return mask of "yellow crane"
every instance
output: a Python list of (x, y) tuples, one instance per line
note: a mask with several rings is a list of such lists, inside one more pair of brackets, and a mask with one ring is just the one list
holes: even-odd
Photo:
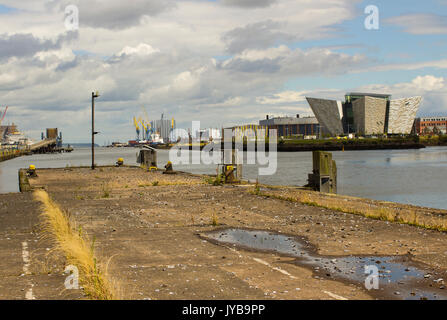
[(139, 123), (141, 122), (141, 118), (139, 118), (133, 117), (134, 124), (136, 129), (137, 137), (137, 141), (141, 140), (140, 139), (140, 128)]
[(142, 109), (145, 117), (146, 123), (145, 131), (147, 140), (151, 140), (151, 134), (153, 133), (153, 129), (150, 121), (149, 118), (148, 114), (145, 107), (143, 106), (141, 106)]
[(147, 133), (147, 123), (146, 125), (144, 120), (141, 121), (141, 122), (143, 130), (143, 140), (148, 140)]

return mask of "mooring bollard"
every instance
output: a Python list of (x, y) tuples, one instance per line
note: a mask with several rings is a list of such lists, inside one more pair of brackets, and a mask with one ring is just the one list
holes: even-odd
[(165, 171), (163, 171), (163, 174), (178, 174), (176, 173), (178, 172), (174, 171), (172, 162), (170, 161), (168, 161), (164, 168), (165, 168)]
[(217, 170), (218, 174), (224, 178), (224, 183), (236, 183), (242, 181), (242, 161), (240, 157), (239, 159), (240, 154), (238, 149), (230, 150), (222, 150), (222, 161), (223, 163), (219, 165)]
[(235, 171), (237, 173), (237, 169), (235, 170), (235, 168), (234, 166), (230, 165), (226, 165), (224, 171), (225, 179), (225, 183), (231, 183), (236, 181), (235, 175)]
[(123, 158), (119, 158), (116, 163), (116, 166), (119, 167), (124, 165), (124, 159)]
[(327, 193), (337, 193), (337, 169), (335, 160), (332, 160), (332, 153), (320, 151), (313, 151), (313, 173), (308, 175), (308, 187), (310, 187), (316, 191)]
[(27, 171), (27, 175), (30, 177), (37, 177), (36, 171), (36, 167), (34, 165), (30, 165)]

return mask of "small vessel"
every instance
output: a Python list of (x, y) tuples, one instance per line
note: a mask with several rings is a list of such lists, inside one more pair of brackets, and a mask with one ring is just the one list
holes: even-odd
[(163, 144), (164, 142), (163, 138), (161, 138), (160, 134), (156, 133), (153, 133), (151, 136), (151, 144)]

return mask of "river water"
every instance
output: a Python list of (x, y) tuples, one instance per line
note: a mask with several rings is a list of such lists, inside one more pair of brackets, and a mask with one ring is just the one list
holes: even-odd
[[(333, 152), (333, 156), (337, 163), (338, 171), (338, 193), (341, 194), (417, 205), (443, 209), (447, 209), (447, 147), (432, 147), (418, 150), (382, 150)], [(18, 192), (18, 169), (27, 167), (32, 163), (38, 168), (53, 168), (70, 166), (91, 165), (90, 148), (80, 148), (71, 153), (26, 156), (0, 163), (0, 193)], [(243, 169), (243, 178), (253, 180), (258, 178), (261, 183), (277, 185), (286, 185), (301, 186), (306, 184), (307, 176), (312, 170), (312, 152), (307, 152), (277, 153), (278, 168), (275, 175), (258, 177), (258, 168), (254, 165), (245, 165)], [(136, 164), (136, 156), (139, 149), (127, 148), (97, 148), (95, 153), (97, 165), (113, 165), (119, 157), (124, 158), (126, 164)], [(216, 174), (216, 165), (177, 165), (174, 169), (193, 173)], [(169, 150), (158, 150), (158, 166), (162, 168), (169, 159)]]

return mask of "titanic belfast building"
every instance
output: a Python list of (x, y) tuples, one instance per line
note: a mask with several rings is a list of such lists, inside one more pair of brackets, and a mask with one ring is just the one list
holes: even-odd
[(333, 136), (343, 135), (353, 133), (364, 136), (384, 134), (410, 134), (422, 99), (422, 97), (415, 97), (400, 99), (392, 99), (391, 95), (385, 94), (359, 93), (349, 93), (345, 95), (345, 102), (307, 97), (306, 98), (320, 125), (322, 133)]

